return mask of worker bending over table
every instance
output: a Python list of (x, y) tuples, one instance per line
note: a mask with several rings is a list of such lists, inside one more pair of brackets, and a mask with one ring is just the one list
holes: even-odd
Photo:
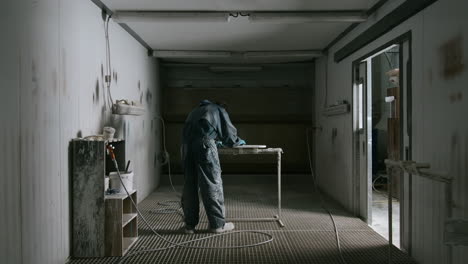
[(186, 119), (183, 131), (182, 146), (181, 150), (185, 182), (181, 201), (184, 214), (185, 228), (185, 233), (193, 234), (199, 221), (199, 198), (198, 193), (199, 189), (208, 219), (210, 231), (214, 233), (220, 233), (233, 230), (235, 225), (231, 222), (225, 223), (225, 212), (223, 186), (222, 184), (220, 163), (217, 149), (217, 145), (220, 146), (233, 147), (247, 144), (246, 142), (237, 136), (237, 130), (231, 122), (228, 114), (224, 107), (220, 104), (211, 102), (207, 100), (203, 100), (198, 107), (193, 110)]

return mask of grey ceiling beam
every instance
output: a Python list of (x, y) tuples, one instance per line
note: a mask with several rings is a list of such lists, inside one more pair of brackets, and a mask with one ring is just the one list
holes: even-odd
[[(324, 53), (328, 53), (328, 50), (339, 41), (342, 39), (354, 29), (359, 25), (359, 22), (355, 22), (348, 27), (342, 32), (334, 39), (323, 49)], [(378, 10), (386, 3), (389, 1), (387, 0), (380, 0), (376, 3), (369, 9), (365, 12), (368, 17), (375, 13)]]
[[(133, 30), (126, 24), (124, 23), (117, 23), (128, 33), (136, 40), (147, 50), (148, 54), (148, 56), (151, 56), (152, 52), (152, 47), (147, 43)], [(102, 1), (98, 0), (91, 0), (92, 2), (102, 10), (103, 18), (104, 20), (106, 15), (109, 16), (113, 16), (114, 12), (103, 3)]]
[(284, 11), (195, 11), (144, 11), (118, 10), (113, 13), (113, 19), (121, 23), (138, 22), (221, 22), (227, 22), (232, 19), (247, 17), (251, 23), (305, 23), (328, 22), (345, 22), (347, 23), (362, 22), (367, 20), (366, 12), (362, 10), (342, 11), (302, 11), (298, 12)]
[(380, 0), (374, 4), (371, 8), (366, 11), (366, 14), (369, 16), (376, 12), (379, 9), (390, 0)]
[[(163, 67), (169, 67), (176, 68), (180, 67), (185, 68), (205, 68), (209, 66), (227, 66), (226, 64), (212, 63), (194, 63), (172, 62), (162, 62), (161, 65)], [(312, 61), (308, 61), (306, 62), (299, 62), (277, 63), (262, 63), (248, 64), (248, 66), (259, 66), (263, 67), (276, 68), (280, 67), (280, 68), (309, 66), (313, 66), (315, 65)], [(244, 64), (234, 63), (235, 64), (230, 64), (228, 65), (235, 66), (247, 66)]]
[(221, 58), (242, 57), (247, 59), (256, 58), (280, 58), (284, 57), (288, 58), (292, 57), (309, 58), (316, 58), (322, 56), (323, 52), (320, 50), (296, 50), (274, 51), (215, 51), (183, 50), (154, 50), (151, 54), (155, 57), (165, 59), (173, 59), (202, 58)]
[(339, 62), (363, 47), (387, 33), (394, 28), (424, 9), (437, 1), (438, 0), (407, 0), (380, 20), (351, 41), (334, 54), (334, 58), (335, 62)]

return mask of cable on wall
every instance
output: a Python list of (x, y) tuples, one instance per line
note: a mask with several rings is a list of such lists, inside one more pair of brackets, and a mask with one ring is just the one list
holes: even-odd
[(114, 102), (112, 97), (111, 90), (112, 77), (111, 56), (110, 48), (109, 29), (109, 22), (111, 18), (110, 14), (105, 20), (104, 23), (104, 27), (106, 50), (106, 72), (105, 76), (104, 76), (107, 89), (108, 96), (107, 101), (108, 99), (109, 108), (111, 108)]

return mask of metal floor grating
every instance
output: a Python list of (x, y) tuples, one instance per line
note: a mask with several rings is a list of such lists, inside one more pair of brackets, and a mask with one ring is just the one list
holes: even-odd
[[(254, 230), (267, 231), (274, 236), (273, 242), (258, 247), (239, 249), (197, 249), (175, 248), (163, 251), (138, 255), (128, 258), (125, 263), (214, 263), (229, 263), (233, 264), (242, 263), (305, 263), (342, 264), (336, 248), (336, 242), (332, 223), (328, 215), (320, 206), (318, 196), (303, 187), (285, 186), (283, 190), (283, 221), (286, 226), (282, 228), (275, 222), (239, 222), (235, 223), (237, 230)], [(348, 264), (377, 263), (388, 263), (386, 259), (388, 249), (387, 241), (370, 228), (366, 223), (351, 215), (330, 200), (326, 202), (333, 213), (340, 233), (341, 244), (345, 259)], [(272, 185), (249, 185), (247, 189), (245, 186), (225, 186), (226, 217), (270, 217), (276, 213), (276, 187)], [(174, 242), (181, 242), (201, 237), (210, 236), (205, 231), (208, 227), (206, 216), (202, 206), (200, 222), (195, 235), (184, 235), (179, 230), (184, 226), (181, 216), (176, 214), (156, 214), (151, 211), (163, 207), (157, 204), (163, 201), (177, 199), (168, 187), (161, 187), (139, 204), (139, 208), (152, 225), (168, 239)], [(255, 243), (261, 241), (265, 238), (258, 234), (240, 233), (197, 242), (190, 245), (203, 246), (230, 246)], [(148, 228), (140, 221), (140, 235), (139, 239), (130, 252), (134, 252), (140, 250), (167, 246), (168, 244), (154, 236)], [(96, 258), (92, 259), (80, 259), (70, 260), (70, 264), (115, 263), (118, 258)], [(404, 253), (394, 248), (393, 260), (395, 264), (417, 263)]]

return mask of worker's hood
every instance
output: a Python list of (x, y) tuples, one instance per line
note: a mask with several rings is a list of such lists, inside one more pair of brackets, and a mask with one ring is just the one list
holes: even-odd
[(212, 102), (208, 101), (210, 100), (205, 99), (200, 102), (200, 106), (209, 105), (207, 104), (212, 104)]

